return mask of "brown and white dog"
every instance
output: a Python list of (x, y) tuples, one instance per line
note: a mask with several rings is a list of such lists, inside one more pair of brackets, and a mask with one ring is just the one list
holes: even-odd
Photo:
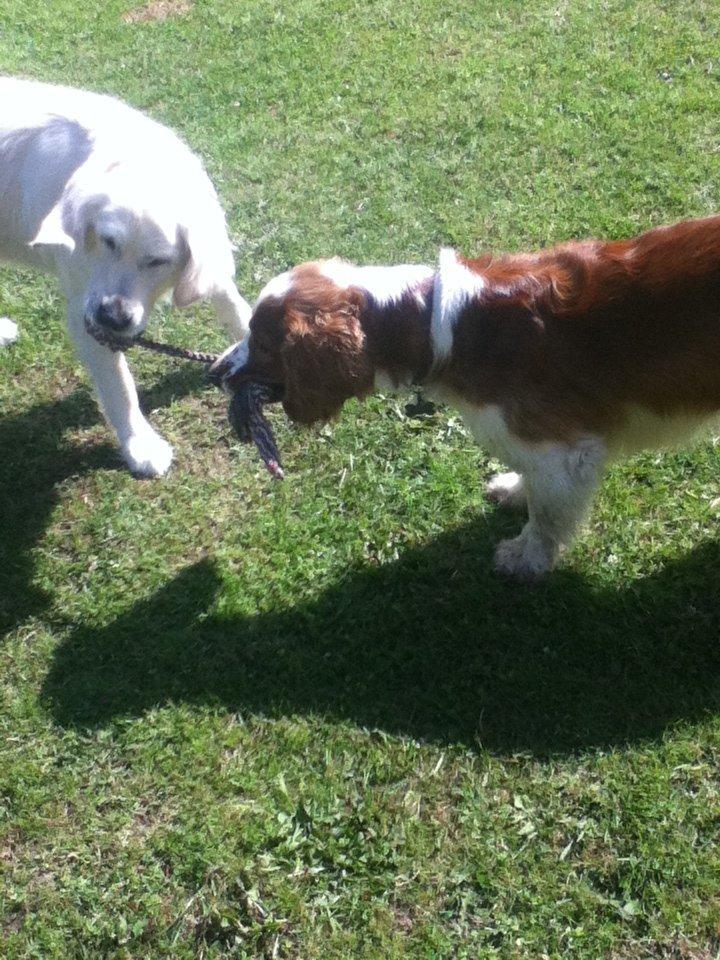
[(688, 439), (720, 411), (720, 216), (654, 229), (632, 240), (573, 242), (536, 253), (463, 259), (447, 248), (441, 252), (438, 270), (423, 266), (359, 267), (337, 260), (304, 264), (275, 278), (263, 290), (253, 312), (249, 337), (225, 353), (213, 371), (228, 389), (250, 379), (278, 385), (288, 417), (305, 425), (332, 417), (349, 397), (364, 397), (377, 388), (419, 386), (430, 396), (456, 406), (476, 439), (514, 471), (493, 477), (487, 487), (488, 496), (506, 506), (527, 506), (529, 518), (519, 537), (499, 543), (494, 560), (498, 571), (527, 582), (548, 572), (584, 517), (608, 460), (649, 447), (666, 447)]

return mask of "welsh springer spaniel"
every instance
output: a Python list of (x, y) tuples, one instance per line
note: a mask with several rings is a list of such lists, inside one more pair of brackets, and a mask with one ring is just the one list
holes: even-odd
[(632, 240), (572, 242), (536, 253), (463, 259), (447, 248), (440, 253), (438, 270), (423, 266), (361, 267), (337, 260), (303, 264), (273, 279), (263, 290), (253, 312), (249, 337), (224, 353), (213, 373), (227, 390), (249, 380), (274, 384), (290, 419), (306, 424), (331, 418), (349, 397), (364, 397), (377, 388), (421, 386), (429, 396), (457, 407), (475, 438), (513, 470), (490, 479), (486, 493), (503, 506), (526, 506), (530, 517), (519, 536), (499, 543), (495, 556), (496, 570), (522, 581), (532, 581), (549, 571), (583, 519), (608, 460), (648, 447), (668, 446), (697, 432), (720, 408), (720, 220), (720, 216), (654, 229)]

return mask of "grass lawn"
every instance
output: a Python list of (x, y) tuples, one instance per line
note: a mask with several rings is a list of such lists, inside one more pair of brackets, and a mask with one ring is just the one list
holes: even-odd
[[(471, 442), (452, 410), (408, 421), (402, 402), (373, 399), (317, 433), (298, 432), (274, 415), (289, 479), (274, 485), (251, 452), (230, 439), (222, 399), (193, 367), (144, 355), (131, 357), (153, 421), (176, 446), (177, 462), (166, 480), (139, 482), (126, 474), (63, 334), (62, 305), (52, 280), (0, 269), (0, 312), (20, 321), (23, 339), (0, 358), (0, 954), (14, 960), (249, 958), (307, 960), (506, 959), (711, 960), (720, 956), (720, 457), (710, 441), (685, 455), (639, 457), (609, 473), (587, 529), (554, 577), (532, 590), (509, 587), (491, 573), (491, 545), (520, 524), (484, 503), (480, 483), (496, 466)], [(302, 259), (338, 253), (363, 262), (433, 261), (441, 243), (463, 250), (516, 249), (592, 234), (618, 238), (661, 223), (720, 210), (720, 8), (710, 0), (327, 0), (187, 0), (133, 11), (132, 0), (4, 0), (0, 8), (1, 70), (113, 92), (175, 127), (205, 158), (229, 215), (242, 291), (251, 298), (273, 274)], [(224, 339), (202, 307), (185, 314), (159, 310), (153, 333), (200, 349), (221, 348)]]

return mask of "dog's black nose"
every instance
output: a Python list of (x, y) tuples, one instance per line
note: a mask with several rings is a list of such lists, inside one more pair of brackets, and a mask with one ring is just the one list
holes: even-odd
[(121, 332), (127, 330), (132, 324), (133, 320), (132, 315), (128, 309), (124, 300), (120, 297), (106, 297), (100, 303), (95, 314), (95, 320), (97, 324), (109, 330), (116, 332)]

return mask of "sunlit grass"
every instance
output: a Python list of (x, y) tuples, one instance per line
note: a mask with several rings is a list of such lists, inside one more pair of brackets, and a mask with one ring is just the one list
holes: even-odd
[[(0, 763), (0, 955), (12, 958), (294, 958), (298, 960), (539, 958), (711, 960), (719, 948), (720, 579), (718, 454), (709, 440), (687, 455), (644, 456), (610, 472), (586, 531), (550, 581), (525, 592), (499, 582), (490, 569), (491, 545), (520, 523), (485, 504), (480, 486), (493, 467), (450, 410), (413, 421), (397, 400), (349, 404), (337, 424), (310, 434), (274, 418), (289, 479), (273, 485), (252, 452), (230, 439), (222, 400), (197, 370), (145, 355), (132, 358), (152, 421), (176, 446), (177, 462), (166, 480), (140, 483), (126, 474), (62, 332), (62, 307), (51, 280), (0, 270), (0, 311), (19, 321), (23, 339), (0, 359), (0, 681), (2, 692)], [(618, 236), (720, 207), (720, 17), (704, 2), (476, 2), (198, 2), (161, 20), (124, 21), (130, 3), (6, 1), (0, 12), (0, 57), (4, 70), (114, 92), (174, 126), (206, 160), (230, 216), (241, 289), (251, 298), (274, 273), (303, 258), (338, 253), (363, 262), (433, 261), (441, 243), (466, 251), (530, 247), (586, 234)], [(223, 345), (207, 310), (161, 312), (153, 332), (202, 350)]]

